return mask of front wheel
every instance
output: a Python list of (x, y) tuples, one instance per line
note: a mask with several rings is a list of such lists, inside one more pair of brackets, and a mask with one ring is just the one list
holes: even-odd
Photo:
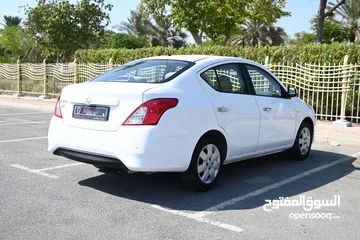
[(307, 122), (303, 122), (300, 126), (293, 146), (290, 150), (290, 152), (295, 159), (296, 160), (305, 160), (308, 156), (310, 152), (312, 143), (313, 135), (313, 133), (311, 125)]
[(199, 191), (207, 191), (213, 188), (217, 184), (224, 157), (224, 154), (220, 144), (214, 139), (210, 138), (206, 138), (199, 141), (193, 153), (190, 165), (187, 171), (181, 174), (182, 179), (185, 185), (190, 188), (195, 189)]

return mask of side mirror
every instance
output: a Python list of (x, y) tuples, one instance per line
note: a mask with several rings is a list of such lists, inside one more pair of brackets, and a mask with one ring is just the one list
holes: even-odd
[(297, 92), (296, 88), (292, 87), (288, 87), (288, 91), (289, 97), (293, 98), (291, 97), (297, 97), (298, 96), (298, 92)]

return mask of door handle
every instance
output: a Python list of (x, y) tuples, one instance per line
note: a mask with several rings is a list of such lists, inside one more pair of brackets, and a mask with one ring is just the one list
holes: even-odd
[(228, 108), (222, 107), (218, 107), (217, 110), (219, 112), (227, 112), (230, 110)]
[(265, 107), (264, 106), (263, 111), (268, 112), (272, 110), (270, 107)]

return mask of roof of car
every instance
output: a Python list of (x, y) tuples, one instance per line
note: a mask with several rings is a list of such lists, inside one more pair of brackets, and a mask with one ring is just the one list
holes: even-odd
[(196, 62), (201, 60), (210, 59), (215, 59), (213, 58), (220, 59), (229, 59), (234, 57), (217, 56), (209, 55), (173, 55), (169, 56), (160, 56), (150, 57), (146, 59), (166, 59), (187, 61)]
[[(242, 62), (248, 64), (254, 65), (264, 69), (265, 68), (266, 70), (266, 67), (256, 62), (246, 59), (235, 57), (220, 56), (206, 55), (174, 55), (170, 56), (159, 56), (147, 58), (148, 59), (175, 60), (188, 61), (201, 63), (198, 68), (204, 68), (202, 67), (207, 66), (215, 63), (228, 62), (236, 61), (237, 62)], [(268, 70), (268, 71), (272, 76), (276, 78), (277, 77), (273, 74)], [(282, 82), (278, 82), (284, 87), (285, 89), (285, 87)]]
[(160, 56), (150, 57), (146, 59), (165, 59), (178, 60), (189, 61), (193, 62), (206, 58), (210, 57), (211, 56), (201, 55), (173, 55), (169, 56), (165, 55), (164, 56)]
[(164, 60), (172, 60), (187, 61), (200, 63), (205, 66), (205, 65), (210, 64), (230, 61), (241, 62), (258, 66), (262, 65), (258, 63), (250, 60), (236, 57), (225, 56), (205, 55), (172, 55), (170, 56), (166, 55), (164, 56), (158, 56), (146, 58), (144, 59)]

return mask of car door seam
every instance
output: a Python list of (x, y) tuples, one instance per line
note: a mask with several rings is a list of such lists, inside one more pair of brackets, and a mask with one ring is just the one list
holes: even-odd
[(262, 115), (260, 109), (260, 107), (256, 98), (256, 95), (253, 95), (254, 98), (258, 108), (259, 118), (260, 118), (259, 123), (258, 137), (257, 144), (253, 152), (255, 152), (257, 149), (259, 145), (260, 135), (262, 123)]

